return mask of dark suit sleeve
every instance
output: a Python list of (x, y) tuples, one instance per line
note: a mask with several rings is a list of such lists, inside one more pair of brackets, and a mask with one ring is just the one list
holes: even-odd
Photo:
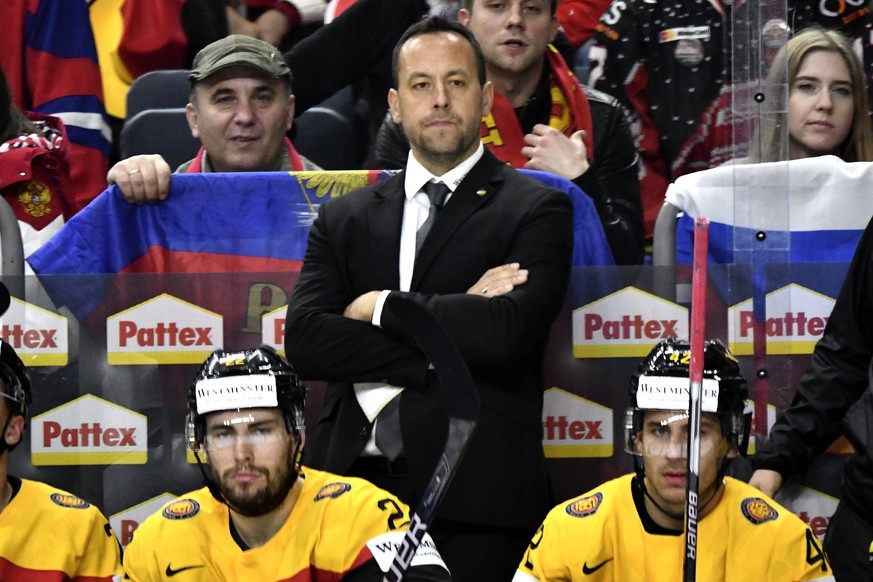
[[(518, 358), (538, 358), (544, 346), (550, 326), (562, 306), (568, 285), (573, 243), (571, 202), (564, 193), (546, 188), (508, 168), (503, 169), (512, 175), (511, 188), (503, 188), (499, 209), (473, 213), (460, 231), (441, 249), (420, 288), (433, 291), (403, 293), (431, 309), (457, 343), (475, 374), (493, 376), (492, 370), (508, 371)], [(361, 293), (380, 289), (350, 278), (354, 270), (358, 279), (365, 278), (364, 266), (346, 264), (353, 251), (340, 245), (360, 244), (360, 238), (348, 235), (348, 230), (361, 225), (349, 218), (363, 210), (346, 204), (340, 213), (330, 201), (322, 206), (311, 230), (303, 268), (290, 302), (286, 325), (285, 347), (287, 356), (304, 378), (352, 382), (384, 381), (396, 386), (417, 387), (425, 385), (428, 362), (404, 335), (402, 324), (387, 305), (382, 314), (382, 328), (345, 318), (342, 314), (346, 306)], [(503, 296), (490, 298), (465, 294), (487, 269), (515, 261), (530, 272), (528, 282)], [(384, 260), (397, 261), (397, 255), (386, 251)]]
[[(530, 272), (528, 282), (505, 295), (490, 298), (465, 293), (467, 289), (486, 271), (483, 267), (476, 277), (471, 276), (457, 292), (440, 294), (403, 293), (428, 306), (446, 327), (475, 373), (511, 368), (520, 358), (537, 357), (545, 342), (551, 325), (563, 305), (569, 279), (573, 247), (572, 207), (569, 199), (564, 193), (542, 188), (535, 201), (519, 221), (502, 258), (490, 266), (516, 262)], [(400, 334), (400, 322), (387, 305), (382, 314), (382, 326), (390, 332)], [(469, 241), (469, 253), (483, 252), (489, 237), (483, 232), (481, 242)], [(512, 227), (498, 222), (490, 228)], [(513, 192), (503, 192), (509, 197)]]
[(345, 256), (338, 247), (343, 239), (341, 230), (352, 227), (343, 219), (344, 212), (332, 212), (334, 205), (325, 202), (320, 208), (309, 235), (303, 268), (290, 300), (286, 323), (285, 342), (286, 356), (305, 379), (353, 382), (384, 382), (399, 386), (422, 386), (427, 372), (427, 364), (420, 352), (369, 323), (352, 320), (343, 316), (344, 309), (358, 296), (364, 292), (378, 289), (357, 290), (351, 280), (352, 274), (340, 257)]
[(862, 395), (868, 383), (867, 373), (873, 351), (873, 234), (873, 221), (864, 232), (822, 337), (815, 346), (810, 367), (802, 377), (792, 405), (780, 416), (770, 433), (769, 439), (753, 458), (753, 468), (775, 470), (787, 478), (806, 469), (814, 458), (825, 450), (843, 431), (843, 420), (848, 410)]

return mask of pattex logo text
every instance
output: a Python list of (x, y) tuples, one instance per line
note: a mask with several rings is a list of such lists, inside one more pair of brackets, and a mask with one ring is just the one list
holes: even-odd
[(113, 364), (200, 363), (213, 351), (222, 347), (223, 339), (223, 319), (219, 315), (167, 294), (164, 294), (107, 318), (107, 350), (109, 362)]
[(98, 397), (89, 394), (33, 418), (30, 432), (32, 461), (34, 465), (134, 464), (146, 463), (147, 456), (147, 421), (146, 417)]
[(27, 366), (62, 366), (68, 363), (68, 327), (66, 318), (57, 314), (13, 297), (10, 306), (0, 319), (0, 336), (10, 343)]
[(671, 337), (688, 337), (687, 309), (633, 287), (628, 287), (622, 290), (575, 310), (573, 314), (573, 333), (574, 355), (581, 358), (604, 357), (644, 357), (656, 341)]

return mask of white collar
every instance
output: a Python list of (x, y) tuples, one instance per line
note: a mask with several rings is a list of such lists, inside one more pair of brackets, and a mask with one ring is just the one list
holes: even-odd
[(481, 158), (484, 153), (484, 147), (480, 142), (475, 152), (459, 164), (441, 176), (434, 176), (416, 159), (411, 150), (408, 155), (404, 184), (405, 195), (409, 201), (420, 191), (425, 183), (432, 180), (441, 181), (447, 185), (453, 193), (466, 175)]

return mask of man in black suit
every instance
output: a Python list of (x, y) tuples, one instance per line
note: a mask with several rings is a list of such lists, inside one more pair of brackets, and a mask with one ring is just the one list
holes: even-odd
[[(289, 306), (285, 342), (286, 354), (303, 378), (328, 380), (322, 416), (309, 443), (308, 462), (315, 467), (365, 477), (416, 506), (444, 445), (448, 419), (427, 360), (401, 333), (387, 295), (401, 294), (427, 306), (445, 326), (465, 356), (477, 385), (481, 409), (475, 434), (430, 530), (456, 581), (509, 580), (526, 545), (549, 506), (545, 461), (541, 442), (542, 358), (550, 326), (565, 300), (572, 255), (572, 210), (568, 197), (500, 163), (479, 141), (480, 119), (490, 111), (493, 87), (486, 82), (482, 51), (468, 30), (456, 23), (436, 18), (415, 23), (398, 42), (393, 59), (394, 88), (389, 93), (390, 110), (410, 138), (411, 152), (403, 173), (323, 204), (311, 229), (304, 265)], [(399, 457), (375, 436), (389, 423), (391, 405), (398, 402), (402, 449)], [(416, 240), (439, 204), (422, 191), (441, 181), (451, 191), (417, 253)]]

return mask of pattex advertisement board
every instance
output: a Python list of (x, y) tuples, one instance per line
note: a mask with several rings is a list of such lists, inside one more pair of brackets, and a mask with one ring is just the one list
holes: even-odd
[(29, 430), (31, 442), (31, 458), (33, 465), (85, 465), (144, 464), (147, 460), (147, 417), (98, 397), (88, 394), (32, 418)]
[(628, 287), (575, 310), (573, 314), (573, 350), (576, 358), (611, 358), (644, 357), (656, 343), (669, 337), (688, 338), (688, 309), (633, 287)]
[(223, 319), (220, 315), (168, 294), (162, 294), (107, 318), (106, 324), (108, 361), (112, 364), (127, 365), (174, 364), (201, 363), (210, 353), (223, 346)]
[(68, 362), (68, 325), (67, 318), (12, 296), (10, 306), (0, 319), (0, 336), (12, 346), (18, 355), (27, 366), (65, 366)]

